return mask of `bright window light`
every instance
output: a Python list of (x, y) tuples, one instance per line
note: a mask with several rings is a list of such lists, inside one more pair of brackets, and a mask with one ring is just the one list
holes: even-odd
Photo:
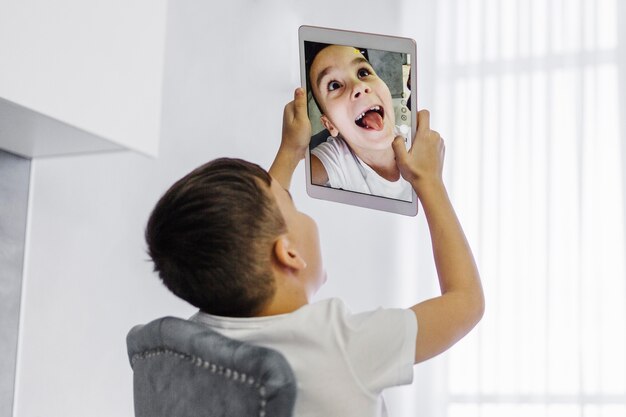
[(620, 136), (618, 28), (617, 0), (443, 0), (437, 3), (438, 56), (435, 84), (435, 117), (450, 125), (446, 158), (449, 189), (480, 268), (487, 304), (486, 313), (478, 328), (454, 347), (447, 356), (447, 392), (444, 396), (447, 417), (626, 417), (626, 290), (623, 153)]

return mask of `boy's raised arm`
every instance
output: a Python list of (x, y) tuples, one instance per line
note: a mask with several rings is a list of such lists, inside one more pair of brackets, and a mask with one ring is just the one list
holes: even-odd
[(269, 170), (270, 175), (282, 185), (287, 191), (290, 187), (291, 179), (294, 171), (298, 164), (304, 157), (310, 141), (311, 135), (311, 125), (307, 113), (306, 96), (302, 88), (297, 88), (294, 94), (294, 100), (290, 102), (285, 106), (283, 116), (282, 138), (280, 146), (276, 156)]
[(428, 359), (444, 351), (468, 333), (482, 317), (484, 309), (484, 298), (479, 275), (471, 250), (448, 196), (442, 178), (443, 163), (445, 151), (443, 141), (438, 133), (430, 129), (428, 111), (419, 111), (418, 116), (418, 128), (412, 148), (407, 152), (403, 140), (396, 138), (393, 145), (397, 163), (403, 177), (412, 184), (422, 204), (430, 230), (433, 252), (442, 295), (417, 304), (411, 308), (417, 317), (418, 331), (416, 342), (415, 363)]

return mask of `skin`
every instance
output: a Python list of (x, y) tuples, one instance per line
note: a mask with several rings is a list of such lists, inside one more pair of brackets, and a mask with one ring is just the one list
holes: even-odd
[(290, 186), (293, 172), (304, 156), (310, 139), (311, 125), (306, 113), (306, 102), (304, 92), (299, 88), (295, 93), (295, 99), (284, 107), (281, 145), (269, 172), (273, 179), (268, 191), (278, 206), (286, 222), (287, 232), (276, 239), (272, 252), (272, 269), (276, 284), (275, 297), (264, 307), (259, 316), (289, 313), (309, 303), (316, 292), (326, 280), (326, 273), (323, 268), (318, 230), (315, 221), (307, 215), (298, 211), (288, 190)]
[(318, 229), (314, 220), (309, 216), (297, 210), (290, 194), (277, 180), (273, 179), (269, 192), (276, 202), (287, 226), (287, 233), (278, 237), (274, 244), (272, 254), (272, 265), (273, 273), (276, 283), (276, 292), (272, 300), (263, 310), (260, 315), (271, 315), (289, 313), (311, 302), (312, 298), (326, 280), (326, 273), (323, 267)]
[[(390, 181), (397, 181), (401, 176), (394, 159), (395, 155), (391, 147), (394, 137), (395, 117), (391, 95), (388, 87), (384, 81), (378, 77), (369, 63), (357, 49), (346, 46), (332, 45), (319, 52), (312, 63), (309, 74), (312, 84), (312, 91), (322, 109), (321, 122), (332, 136), (341, 136), (359, 158), (384, 178)], [(376, 105), (384, 109), (383, 129), (379, 131), (360, 127), (355, 123), (357, 116)], [(313, 155), (312, 162), (314, 179), (316, 183), (326, 182), (328, 177), (319, 159)]]
[[(442, 177), (445, 148), (443, 141), (438, 133), (430, 129), (430, 115), (425, 109), (418, 113), (418, 127), (411, 149), (407, 151), (402, 137), (395, 138), (392, 147), (401, 176), (410, 183), (419, 197), (429, 226), (435, 263), (442, 295), (418, 303), (409, 308), (415, 315), (419, 325), (416, 340), (415, 363), (421, 362), (443, 352), (459, 340), (473, 328), (484, 315), (484, 297), (479, 274), (470, 248), (447, 193)], [(276, 281), (277, 291), (266, 309), (265, 314), (276, 314), (294, 311), (310, 302), (312, 296), (326, 279), (319, 248), (319, 236), (313, 219), (297, 210), (287, 191), (294, 169), (303, 158), (309, 143), (311, 127), (307, 116), (305, 95), (301, 89), (297, 89), (294, 100), (285, 107), (283, 122), (283, 134), (280, 148), (269, 172), (274, 177), (270, 190), (286, 220), (288, 232), (278, 237), (273, 248), (273, 271)]]

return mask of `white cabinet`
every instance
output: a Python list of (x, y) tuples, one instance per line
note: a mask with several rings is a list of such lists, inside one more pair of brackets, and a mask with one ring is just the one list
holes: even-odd
[(167, 4), (166, 0), (54, 0), (0, 0), (0, 149), (30, 157), (130, 148), (155, 157), (158, 152)]

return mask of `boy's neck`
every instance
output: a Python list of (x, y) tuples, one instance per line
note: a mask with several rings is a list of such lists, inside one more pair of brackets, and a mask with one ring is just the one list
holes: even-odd
[(266, 304), (256, 316), (258, 317), (292, 313), (305, 305), (309, 304), (309, 302), (304, 291), (300, 288), (286, 288), (278, 286), (273, 298)]

